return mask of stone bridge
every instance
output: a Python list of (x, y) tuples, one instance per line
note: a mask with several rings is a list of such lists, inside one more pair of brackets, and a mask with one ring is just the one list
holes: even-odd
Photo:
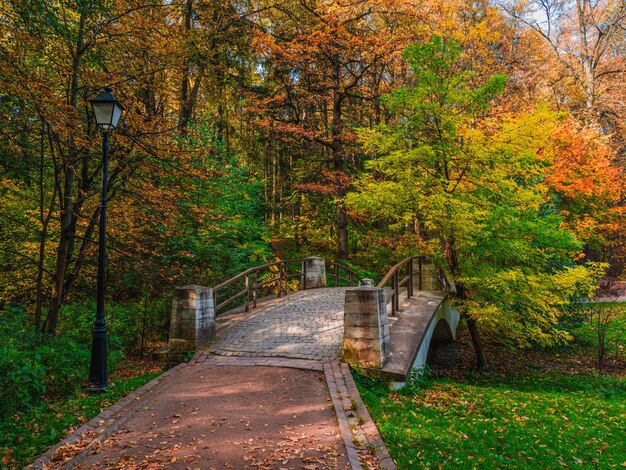
[[(413, 257), (397, 264), (376, 288), (369, 279), (359, 280), (355, 273), (345, 266), (335, 265), (334, 272), (327, 276), (325, 262), (319, 258), (273, 263), (247, 271), (214, 288), (188, 286), (176, 289), (173, 302), (169, 347), (157, 355), (178, 361), (184, 353), (205, 347), (212, 355), (270, 358), (274, 357), (331, 362), (339, 359), (382, 376), (398, 385), (406, 381), (412, 370), (422, 367), (428, 362), (431, 352), (440, 344), (454, 340), (460, 314), (450, 305), (447, 291), (449, 287), (440, 270), (426, 257)], [(246, 287), (222, 302), (215, 292), (237, 281)], [(245, 298), (241, 306), (216, 315), (230, 300)], [(272, 267), (276, 277), (261, 282), (260, 268)], [(337, 286), (343, 282), (360, 286), (326, 287), (330, 282)], [(263, 287), (274, 291), (274, 295), (262, 297)], [(301, 263), (301, 269), (289, 268), (288, 263)], [(295, 292), (290, 290), (287, 282), (294, 279)]]

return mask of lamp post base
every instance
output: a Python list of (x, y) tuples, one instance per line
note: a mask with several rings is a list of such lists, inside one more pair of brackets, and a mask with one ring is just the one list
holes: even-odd
[(96, 327), (93, 331), (91, 360), (88, 392), (98, 393), (106, 391), (108, 387), (107, 355), (106, 338), (106, 329), (103, 327), (100, 328)]
[(86, 389), (87, 392), (91, 394), (96, 394), (103, 393), (107, 392), (110, 388), (108, 385), (104, 386), (101, 386), (89, 385)]

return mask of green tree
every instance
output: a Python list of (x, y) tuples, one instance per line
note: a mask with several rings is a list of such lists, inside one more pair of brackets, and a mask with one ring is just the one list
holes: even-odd
[(563, 306), (583, 287), (588, 290), (592, 280), (602, 267), (595, 265), (593, 270), (573, 265), (572, 260), (581, 247), (571, 234), (561, 228), (558, 210), (551, 202), (545, 179), (545, 167), (550, 165), (549, 137), (559, 116), (544, 109), (499, 123), (486, 115), (492, 102), (503, 89), (507, 77), (498, 74), (481, 83), (462, 59), (461, 48), (455, 41), (434, 37), (428, 43), (409, 47), (404, 55), (414, 73), (415, 86), (397, 89), (384, 99), (393, 116), (389, 123), (361, 132), (361, 139), (374, 155), (368, 165), (370, 172), (356, 184), (360, 193), (348, 199), (357, 210), (395, 221), (396, 230), (412, 229), (445, 262), (449, 276), (455, 287), (456, 303), (467, 323), (480, 369), (488, 366), (478, 331), (478, 323), (489, 325), (522, 347), (532, 343), (549, 344), (565, 339), (567, 335), (559, 329), (558, 318)]

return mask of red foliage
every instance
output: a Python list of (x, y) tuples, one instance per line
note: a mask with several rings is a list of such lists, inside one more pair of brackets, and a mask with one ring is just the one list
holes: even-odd
[(582, 126), (571, 118), (558, 128), (553, 137), (555, 152), (553, 163), (548, 170), (547, 181), (552, 190), (560, 196), (562, 203), (562, 213), (565, 217), (565, 225), (581, 240), (594, 245), (599, 241), (602, 245), (624, 226), (621, 218), (624, 208), (621, 202), (624, 188), (623, 171), (616, 164), (616, 156), (607, 139), (595, 129)]

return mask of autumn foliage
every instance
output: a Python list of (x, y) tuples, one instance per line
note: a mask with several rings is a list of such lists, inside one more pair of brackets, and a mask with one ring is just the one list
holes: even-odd
[(601, 250), (616, 237), (621, 229), (620, 221), (623, 210), (621, 203), (623, 196), (623, 169), (616, 164), (616, 155), (607, 138), (599, 133), (596, 129), (582, 126), (570, 117), (557, 128), (553, 135), (554, 157), (553, 162), (548, 171), (546, 179), (549, 186), (559, 197), (561, 204), (561, 212), (564, 218), (564, 226), (591, 249)]
[[(274, 258), (271, 247), (281, 245), (281, 255), (343, 258), (380, 276), (395, 259), (418, 252), (433, 252), (457, 279), (468, 320), (502, 329), (510, 317), (524, 326), (511, 334), (520, 346), (542, 341), (559, 328), (558, 312), (577, 295), (586, 262), (607, 262), (615, 274), (621, 272), (624, 257), (623, 184), (623, 54), (624, 8), (621, 2), (545, 2), (390, 1), (284, 1), (186, 0), (179, 2), (129, 0), (103, 2), (58, 0), (46, 2), (2, 1), (0, 10), (0, 306), (24, 305), (35, 331), (63, 331), (61, 310), (94, 297), (101, 169), (101, 136), (90, 113), (89, 99), (108, 84), (126, 108), (121, 127), (111, 137), (108, 298), (116, 302), (161, 300), (178, 283), (212, 284), (251, 265)], [(572, 274), (561, 298), (551, 296), (565, 273)], [(545, 304), (522, 294), (528, 285), (535, 286)]]

